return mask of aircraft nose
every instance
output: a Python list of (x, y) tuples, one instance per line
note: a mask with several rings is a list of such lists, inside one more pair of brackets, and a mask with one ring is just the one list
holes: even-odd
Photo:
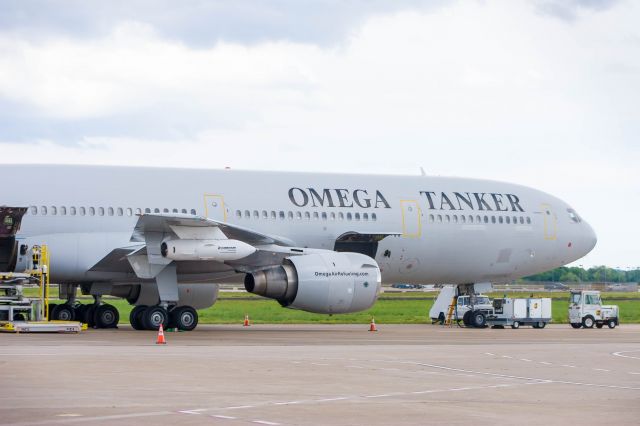
[(584, 227), (583, 236), (584, 242), (585, 254), (589, 253), (595, 246), (597, 242), (597, 236), (593, 228), (588, 223), (584, 222)]

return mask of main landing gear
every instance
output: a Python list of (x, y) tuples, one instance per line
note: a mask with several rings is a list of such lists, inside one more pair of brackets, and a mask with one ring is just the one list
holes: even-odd
[(177, 328), (184, 331), (191, 331), (198, 325), (198, 315), (196, 310), (189, 306), (176, 306), (168, 310), (159, 305), (148, 306), (144, 305), (138, 305), (133, 308), (129, 317), (132, 327), (137, 330), (157, 330), (162, 323), (163, 329), (172, 328)]
[(119, 321), (119, 312), (113, 305), (101, 303), (101, 296), (94, 296), (94, 304), (81, 304), (72, 299), (67, 300), (64, 304), (49, 304), (49, 320), (74, 321), (79, 321), (85, 323), (90, 327), (95, 328), (116, 328)]

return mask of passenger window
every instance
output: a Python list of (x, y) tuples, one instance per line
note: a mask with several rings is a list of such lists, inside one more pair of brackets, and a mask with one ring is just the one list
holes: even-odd
[(108, 210), (108, 214), (109, 216), (113, 216), (114, 214), (114, 209), (111, 207), (109, 207)]
[(267, 219), (268, 218), (268, 214), (266, 210), (264, 210), (263, 209), (262, 214), (263, 219)]
[(150, 208), (145, 208), (145, 213), (151, 213), (151, 212)]
[(480, 223), (482, 222), (481, 217), (482, 216), (478, 215), (476, 217), (476, 223)]
[(256, 209), (255, 211), (254, 209), (253, 214), (254, 219), (259, 219), (260, 216), (258, 211)]
[(271, 211), (271, 214), (270, 215), (272, 220), (275, 220), (276, 218), (276, 213), (275, 211)]
[(438, 223), (442, 223), (443, 220), (442, 215), (438, 214), (440, 215), (437, 215), (437, 221)]
[(473, 223), (474, 221), (474, 219), (472, 215), (469, 215), (468, 217), (468, 221), (469, 223)]
[(70, 207), (70, 215), (75, 216), (76, 214), (76, 207), (72, 207), (74, 206)]
[(368, 221), (368, 213), (363, 213), (363, 219), (364, 221)]
[(484, 223), (487, 224), (488, 222), (488, 216), (485, 215), (484, 218)]
[(240, 210), (236, 210), (236, 216), (237, 218), (241, 218), (242, 216), (242, 214)]
[(191, 215), (195, 215), (194, 216), (197, 214), (196, 209), (191, 209), (190, 211)]
[(352, 215), (349, 211), (349, 213), (347, 213), (346, 217), (348, 221), (351, 221), (352, 219)]
[(85, 216), (86, 212), (85, 207), (80, 207), (79, 210), (81, 216)]
[(338, 216), (339, 220), (344, 220), (344, 213), (340, 212), (339, 211)]
[(327, 216), (326, 212), (322, 212), (321, 216), (323, 220), (327, 221), (325, 220), (327, 220)]
[(66, 215), (67, 211), (65, 206), (61, 206), (60, 209), (60, 214), (62, 215)]
[(91, 216), (95, 216), (96, 212), (94, 207), (90, 207), (89, 210), (89, 215)]
[(160, 209), (158, 208), (154, 208), (154, 213), (160, 213)]
[(354, 217), (355, 219), (355, 220), (359, 221), (360, 219), (360, 215), (359, 213), (355, 213)]
[(461, 214), (460, 219), (461, 223), (466, 223), (466, 216), (462, 215)]
[(527, 224), (531, 224), (531, 219), (532, 218), (528, 217), (526, 219)]
[(293, 213), (292, 211), (288, 211), (287, 215), (289, 220), (292, 220), (293, 218)]
[(495, 216), (491, 216), (491, 221), (494, 225), (496, 222), (496, 218)]
[(450, 217), (449, 215), (445, 215), (445, 221), (446, 223), (450, 223)]
[(41, 214), (43, 215), (47, 215), (47, 207), (45, 206), (41, 206)]
[(51, 215), (56, 215), (57, 213), (57, 208), (55, 206), (51, 206), (51, 207), (50, 211)]
[(372, 213), (371, 215), (371, 219), (374, 221), (378, 220), (377, 219), (377, 217), (376, 213)]
[(306, 220), (310, 220), (311, 216), (310, 217), (310, 212), (306, 211), (305, 214), (305, 218)]
[(524, 218), (522, 217), (519, 218), (520, 224), (524, 224)]
[(430, 223), (434, 223), (434, 215), (432, 214), (430, 214), (428, 218), (429, 222)]
[(30, 214), (35, 215), (37, 215), (38, 210), (36, 206), (31, 206), (30, 209)]
[(505, 218), (506, 224), (510, 224), (510, 217), (508, 216), (506, 217)]
[(302, 213), (299, 211), (297, 211), (296, 214), (296, 219), (301, 220), (302, 218)]
[(98, 215), (100, 216), (104, 216), (105, 212), (104, 207), (99, 207), (98, 210)]
[(126, 215), (128, 216), (132, 216), (133, 212), (132, 208), (127, 208), (126, 211)]
[(283, 220), (285, 219), (285, 215), (284, 211), (279, 211), (279, 217), (282, 221)]
[(515, 215), (513, 218), (513, 224), (517, 224), (517, 218)]
[(334, 212), (331, 212), (330, 215), (330, 220), (335, 221), (336, 217), (336, 216)]
[(186, 214), (187, 214), (187, 209), (183, 209), (185, 208), (181, 209), (181, 213)]
[(313, 216), (314, 220), (319, 220), (319, 216), (318, 212), (313, 212)]
[(458, 223), (458, 219), (457, 215), (453, 215), (452, 217), (453, 221), (453, 223)]
[(167, 208), (163, 208), (163, 213), (169, 213), (169, 209)]
[(251, 214), (249, 210), (245, 210), (244, 215), (246, 219), (250, 219), (251, 215)]

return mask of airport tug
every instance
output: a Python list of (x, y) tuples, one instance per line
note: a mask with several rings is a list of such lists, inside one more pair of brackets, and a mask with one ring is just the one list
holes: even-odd
[(569, 308), (569, 321), (572, 327), (576, 329), (582, 328), (593, 328), (594, 324), (598, 328), (602, 328), (605, 324), (612, 329), (619, 325), (619, 309), (617, 305), (602, 305), (601, 296), (599, 291), (581, 290), (583, 291), (573, 291), (570, 293)]

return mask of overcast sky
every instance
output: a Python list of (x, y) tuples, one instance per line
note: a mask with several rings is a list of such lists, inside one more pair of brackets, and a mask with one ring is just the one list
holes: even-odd
[(639, 267), (640, 261), (640, 2), (628, 0), (452, 1), (299, 0), (261, 1), (4, 1), (0, 2), (0, 163), (73, 163), (222, 168), (418, 174), (421, 166), (430, 174), (499, 179), (537, 187), (570, 202), (595, 229), (600, 240), (594, 251), (576, 264)]

